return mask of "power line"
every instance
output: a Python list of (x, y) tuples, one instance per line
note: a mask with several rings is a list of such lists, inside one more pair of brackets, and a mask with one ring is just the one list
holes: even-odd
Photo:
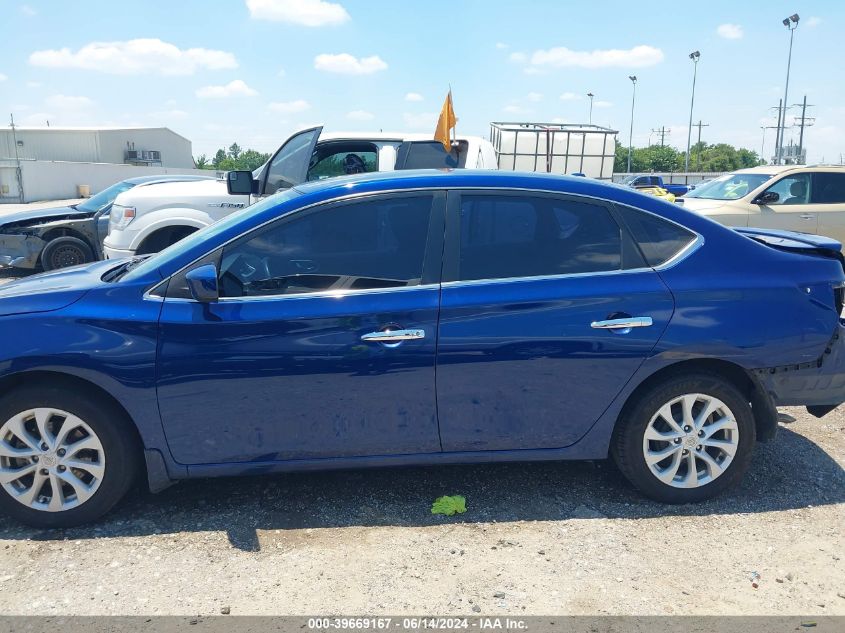
[(660, 144), (662, 148), (665, 144), (665, 137), (671, 134), (671, 129), (666, 128), (665, 126), (661, 126), (661, 128), (651, 130), (651, 134), (657, 134), (660, 138)]

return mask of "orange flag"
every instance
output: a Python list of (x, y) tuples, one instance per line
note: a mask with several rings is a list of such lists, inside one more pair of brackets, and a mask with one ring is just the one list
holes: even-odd
[(451, 151), (451, 147), (450, 130), (456, 126), (457, 120), (453, 108), (451, 89), (450, 90), (443, 105), (434, 135), (434, 139), (440, 141), (443, 145), (444, 149), (447, 153)]

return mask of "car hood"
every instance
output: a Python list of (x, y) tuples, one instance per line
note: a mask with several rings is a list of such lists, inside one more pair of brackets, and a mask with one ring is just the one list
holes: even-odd
[(683, 196), (683, 202), (684, 208), (703, 215), (717, 215), (721, 213), (736, 213), (736, 210), (729, 205), (735, 200), (718, 200)]
[(49, 221), (76, 218), (92, 217), (95, 213), (87, 211), (79, 210), (72, 207), (57, 207), (44, 209), (28, 210), (0, 216), (0, 231), (18, 226), (25, 226), (43, 223)]
[(88, 290), (103, 283), (100, 279), (106, 271), (120, 264), (120, 260), (108, 260), (31, 276), (0, 286), (0, 317), (11, 315), (54, 311), (68, 306), (82, 298)]
[(146, 210), (158, 206), (165, 206), (169, 208), (194, 207), (205, 204), (241, 203), (240, 207), (248, 204), (249, 196), (228, 195), (227, 186), (225, 180), (200, 180), (193, 181), (158, 183), (141, 187), (137, 187), (118, 195), (114, 203), (123, 206), (139, 206)]

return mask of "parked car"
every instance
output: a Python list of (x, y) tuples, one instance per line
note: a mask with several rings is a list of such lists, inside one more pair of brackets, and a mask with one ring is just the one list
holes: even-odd
[(641, 193), (649, 194), (662, 199), (668, 202), (676, 202), (676, 196), (662, 187), (656, 186), (644, 186), (635, 188)]
[(117, 195), (141, 185), (209, 179), (203, 176), (181, 175), (158, 175), (131, 178), (120, 181), (78, 204), (62, 207), (23, 211), (0, 217), (0, 267), (14, 267), (24, 269), (34, 269), (40, 267), (48, 271), (102, 259), (102, 242), (108, 232), (108, 222), (112, 205)]
[(696, 187), (682, 184), (675, 184), (666, 182), (661, 176), (650, 174), (636, 174), (629, 176), (622, 180), (620, 184), (639, 189), (642, 188), (650, 188), (657, 187), (665, 190), (677, 197), (683, 196)]
[(386, 133), (322, 134), (322, 127), (315, 127), (297, 133), (287, 139), (268, 162), (253, 172), (231, 172), (231, 178), (239, 178), (245, 186), (236, 192), (228, 184), (232, 180), (197, 183), (164, 184), (120, 195), (116, 202), (117, 213), (112, 216), (108, 235), (104, 243), (106, 256), (112, 259), (156, 252), (238, 209), (246, 207), (267, 196), (300, 183), (350, 174), (399, 169), (442, 168), (496, 169), (496, 160), (492, 145), (479, 137), (459, 137), (451, 152), (447, 153), (440, 142), (432, 140), (431, 135)]
[(777, 405), (803, 405), (820, 417), (845, 400), (845, 332), (840, 321), (845, 280), (839, 243), (823, 237), (754, 229), (731, 230), (672, 204), (591, 179), (520, 173), (458, 170), (368, 174), (298, 185), (221, 220), (152, 257), (103, 262), (23, 279), (0, 289), (0, 508), (21, 521), (51, 528), (93, 520), (111, 508), (140, 476), (156, 491), (183, 478), (303, 470), (422, 464), (606, 458), (611, 454), (627, 478), (646, 495), (669, 504), (701, 501), (735, 484), (749, 465), (755, 441), (772, 439), (777, 429)]
[(684, 207), (730, 226), (748, 226), (788, 230), (829, 236), (841, 242), (845, 239), (845, 166), (771, 166), (767, 165), (738, 171), (717, 178), (684, 196)]

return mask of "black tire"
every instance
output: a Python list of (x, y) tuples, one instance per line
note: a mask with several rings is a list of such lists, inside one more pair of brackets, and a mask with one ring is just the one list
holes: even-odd
[[(735, 386), (717, 374), (705, 373), (695, 373), (672, 377), (647, 389), (625, 408), (618, 422), (611, 445), (611, 453), (614, 460), (627, 479), (646, 496), (658, 501), (671, 504), (679, 504), (703, 501), (718, 495), (739, 482), (749, 465), (756, 440), (755, 425), (751, 407), (746, 396)], [(693, 488), (678, 488), (663, 482), (649, 469), (644, 452), (644, 435), (652, 418), (660, 408), (679, 396), (696, 393), (716, 398), (729, 408), (736, 422), (738, 435), (736, 450), (732, 460), (723, 472), (708, 482)], [(690, 448), (690, 452), (698, 449)]]
[(17, 389), (0, 398), (0, 427), (21, 412), (40, 407), (51, 407), (75, 415), (91, 428), (101, 443), (106, 461), (100, 484), (92, 496), (78, 506), (54, 512), (33, 508), (15, 499), (4, 487), (0, 486), (0, 511), (23, 523), (40, 528), (68, 528), (93, 521), (101, 517), (123, 498), (140, 472), (141, 449), (134, 429), (124, 413), (113, 404), (83, 389), (75, 388), (50, 387), (45, 385)]
[(42, 266), (45, 271), (49, 271), (87, 263), (95, 261), (94, 254), (90, 246), (84, 241), (78, 238), (67, 236), (55, 238), (46, 244), (42, 252), (41, 257)]

